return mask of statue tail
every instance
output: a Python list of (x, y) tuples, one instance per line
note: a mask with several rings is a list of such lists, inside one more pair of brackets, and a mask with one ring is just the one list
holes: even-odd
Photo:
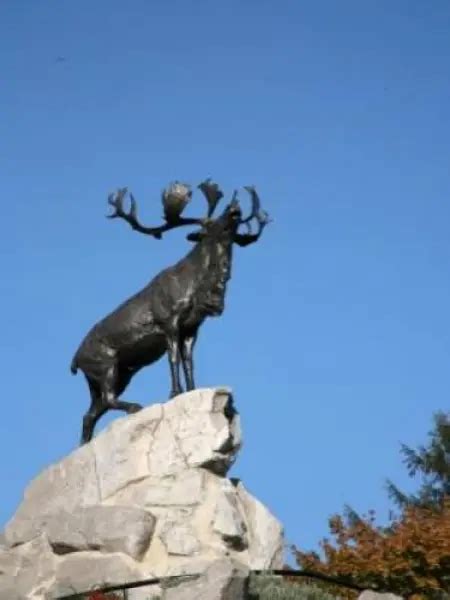
[(75, 375), (76, 374), (78, 370), (77, 356), (76, 354), (72, 360), (70, 367), (71, 373)]

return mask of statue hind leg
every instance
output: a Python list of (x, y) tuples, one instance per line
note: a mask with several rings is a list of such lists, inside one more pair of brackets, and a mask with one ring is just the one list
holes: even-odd
[(91, 404), (87, 412), (83, 418), (83, 423), (81, 440), (81, 444), (85, 444), (91, 440), (93, 435), (94, 429), (99, 419), (109, 410), (122, 410), (130, 414), (137, 412), (143, 408), (140, 404), (125, 402), (118, 399), (119, 394), (124, 390), (132, 376), (132, 372), (119, 373), (116, 363), (106, 366), (101, 372), (94, 375), (86, 373), (85, 374), (89, 387), (91, 398)]
[(125, 389), (134, 373), (132, 370), (119, 369), (119, 365), (115, 362), (108, 365), (103, 372), (100, 385), (101, 391), (102, 402), (106, 409), (118, 410), (122, 410), (129, 414), (135, 413), (143, 408), (140, 404), (127, 402), (119, 400), (119, 396)]
[(89, 408), (83, 418), (81, 441), (81, 445), (89, 442), (92, 438), (95, 426), (98, 421), (108, 410), (103, 403), (101, 393), (100, 387), (96, 381), (87, 375), (85, 375), (89, 387), (91, 398), (91, 403)]

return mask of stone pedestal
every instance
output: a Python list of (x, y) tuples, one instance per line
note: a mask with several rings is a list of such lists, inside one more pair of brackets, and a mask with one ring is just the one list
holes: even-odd
[[(241, 482), (225, 478), (241, 445), (240, 422), (229, 391), (222, 389), (203, 389), (183, 394), (164, 404), (153, 405), (136, 414), (117, 419), (91, 442), (45, 470), (26, 489), (22, 503), (6, 527), (0, 548), (0, 599), (44, 600), (104, 586), (173, 575), (199, 573), (202, 577), (165, 589), (153, 587), (151, 593), (157, 593), (165, 600), (238, 600), (243, 594), (245, 579), (249, 569), (272, 569), (282, 567), (283, 539), (282, 527), (266, 508), (247, 491)], [(139, 598), (138, 587), (130, 597)]]

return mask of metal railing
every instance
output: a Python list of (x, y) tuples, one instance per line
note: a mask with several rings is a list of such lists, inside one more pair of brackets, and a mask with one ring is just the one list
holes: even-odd
[[(155, 586), (160, 586), (164, 589), (170, 587), (186, 582), (195, 580), (202, 577), (203, 573), (195, 573), (156, 578), (147, 579), (102, 587), (59, 597), (57, 600), (128, 600), (128, 591), (132, 589)], [(362, 586), (349, 580), (325, 575), (305, 570), (300, 570), (281, 569), (268, 571), (256, 570), (250, 571), (248, 575), (259, 576), (270, 576), (288, 578), (302, 578), (320, 581), (333, 585), (344, 587), (359, 592), (363, 591), (371, 588), (368, 586)], [(374, 589), (374, 591), (388, 591), (386, 590)]]
[(86, 591), (76, 593), (59, 597), (57, 600), (128, 600), (127, 595), (128, 590), (145, 587), (158, 586), (164, 587), (198, 579), (203, 574), (187, 574), (172, 576), (157, 578), (153, 578), (119, 584), (111, 585)]

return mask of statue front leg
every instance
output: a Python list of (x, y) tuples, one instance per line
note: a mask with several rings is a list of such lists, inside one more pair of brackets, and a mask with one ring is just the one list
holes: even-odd
[(182, 393), (183, 391), (180, 380), (179, 366), (180, 360), (180, 350), (179, 346), (178, 335), (172, 335), (167, 337), (167, 349), (170, 369), (171, 379), (171, 386), (170, 399)]
[(195, 390), (194, 374), (193, 357), (193, 351), (194, 347), (197, 337), (197, 332), (194, 334), (185, 336), (182, 340), (180, 347), (182, 363), (184, 373), (186, 382), (186, 391)]

